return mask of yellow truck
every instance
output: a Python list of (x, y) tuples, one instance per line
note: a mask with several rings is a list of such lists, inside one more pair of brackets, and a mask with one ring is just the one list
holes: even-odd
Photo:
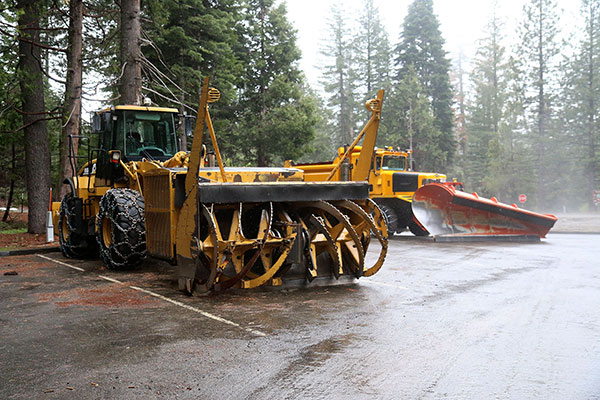
[[(437, 173), (411, 171), (408, 163), (410, 152), (397, 150), (391, 147), (381, 148), (376, 148), (375, 144), (380, 118), (380, 112), (372, 112), (371, 118), (355, 139), (351, 145), (339, 148), (336, 158), (331, 162), (324, 162), (304, 164), (297, 164), (289, 160), (285, 162), (285, 167), (293, 167), (303, 170), (305, 181), (321, 182), (326, 181), (369, 181), (370, 198), (378, 204), (386, 219), (388, 233), (401, 232), (408, 228), (414, 234), (418, 236), (428, 235), (427, 231), (412, 214), (411, 204), (414, 193), (420, 187), (433, 182), (441, 183), (446, 182), (446, 175)], [(367, 110), (380, 109), (383, 101), (384, 90), (379, 90), (376, 99), (370, 100), (366, 105)], [(363, 139), (362, 147), (357, 145)]]
[[(389, 233), (400, 232), (408, 228), (414, 235), (423, 236), (428, 234), (427, 230), (414, 218), (411, 207), (412, 199), (416, 190), (420, 187), (433, 182), (443, 183), (447, 180), (446, 175), (438, 173), (420, 172), (410, 171), (409, 164), (410, 152), (386, 147), (388, 148), (374, 148), (371, 166), (368, 176), (370, 198), (376, 202), (386, 217)], [(347, 148), (339, 147), (337, 156), (333, 162), (302, 164), (297, 164), (293, 166), (304, 171), (304, 177), (306, 181), (325, 181), (331, 172), (346, 152)], [(349, 153), (346, 161), (342, 162), (332, 179), (338, 181), (348, 181), (359, 180), (353, 173), (360, 159), (363, 146), (355, 146)], [(285, 166), (292, 166), (291, 162), (287, 162)]]

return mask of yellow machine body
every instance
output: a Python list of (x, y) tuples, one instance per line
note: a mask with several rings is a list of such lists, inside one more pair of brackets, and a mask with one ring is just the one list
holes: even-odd
[[(429, 183), (441, 183), (446, 181), (446, 175), (437, 173), (417, 172), (409, 170), (410, 152), (401, 151), (390, 147), (386, 148), (376, 148), (375, 143), (381, 113), (375, 111), (367, 124), (355, 139), (351, 145), (339, 148), (336, 158), (331, 162), (325, 162), (305, 164), (296, 164), (291, 161), (286, 161), (285, 166), (298, 168), (304, 171), (304, 179), (309, 182), (340, 181), (369, 181), (369, 197), (376, 202), (384, 213), (388, 222), (388, 231), (393, 232), (400, 232), (407, 228), (417, 235), (426, 235), (427, 231), (419, 223), (412, 214), (411, 204), (415, 191), (420, 187)], [(376, 99), (367, 102), (366, 108), (370, 110), (379, 108), (383, 100), (383, 91), (379, 92)], [(362, 145), (357, 144), (363, 139)]]
[[(175, 131), (176, 109), (154, 107), (118, 106), (97, 112), (93, 124), (102, 137), (99, 149), (68, 183), (72, 190), (62, 201), (53, 205), (55, 223), (58, 228), (62, 252), (69, 257), (80, 257), (98, 251), (108, 267), (115, 269), (130, 268), (140, 264), (148, 255), (176, 262), (180, 289), (187, 293), (198, 294), (235, 287), (252, 288), (266, 284), (278, 285), (293, 281), (304, 285), (318, 278), (334, 281), (345, 277), (353, 279), (374, 274), (381, 268), (387, 249), (387, 229), (384, 216), (375, 203), (368, 199), (368, 184), (352, 182), (305, 182), (303, 170), (296, 168), (233, 168), (224, 166), (208, 108), (209, 104), (218, 100), (220, 92), (208, 87), (208, 79), (204, 81), (191, 152), (177, 151), (170, 134)], [(382, 249), (374, 265), (365, 265), (365, 255), (372, 237), (379, 241)], [(207, 127), (215, 154), (207, 154), (201, 138)]]

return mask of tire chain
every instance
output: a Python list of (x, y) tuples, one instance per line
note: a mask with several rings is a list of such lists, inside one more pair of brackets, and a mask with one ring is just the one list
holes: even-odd
[(388, 227), (388, 235), (392, 235), (396, 232), (400, 231), (404, 228), (399, 228), (399, 219), (395, 211), (390, 207), (385, 204), (377, 203), (378, 206), (384, 217), (386, 223)]
[[(144, 200), (140, 193), (131, 189), (110, 189), (102, 198), (100, 202), (100, 210), (96, 218), (97, 228), (97, 240), (100, 247), (101, 256), (108, 267), (118, 269), (137, 266), (146, 258), (147, 252), (146, 246)], [(105, 217), (112, 224), (111, 235), (112, 243), (109, 248), (105, 247), (102, 238), (102, 221)], [(130, 240), (136, 240), (136, 243), (131, 243)], [(119, 236), (121, 236), (121, 240), (117, 241)], [(117, 235), (117, 230), (122, 235)]]
[[(92, 245), (88, 240), (88, 235), (78, 235), (75, 233), (76, 229), (75, 222), (73, 218), (73, 210), (70, 204), (70, 200), (74, 197), (72, 193), (68, 193), (63, 198), (60, 205), (58, 230), (59, 242), (62, 254), (66, 257), (71, 258), (78, 258), (88, 256), (94, 250)], [(65, 219), (69, 230), (68, 235), (65, 239), (64, 235), (62, 220)], [(73, 239), (78, 239), (78, 244), (73, 243)]]

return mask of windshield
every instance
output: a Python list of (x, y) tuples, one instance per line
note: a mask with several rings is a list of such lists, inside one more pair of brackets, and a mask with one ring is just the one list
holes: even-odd
[(404, 156), (384, 156), (383, 158), (383, 162), (382, 169), (395, 170), (399, 170), (404, 171), (406, 168), (406, 157)]
[(123, 111), (123, 117), (118, 119), (116, 137), (116, 148), (124, 151), (125, 158), (129, 160), (134, 160), (142, 158), (163, 160), (171, 157), (177, 152), (176, 141), (176, 134), (174, 130), (174, 113), (164, 112), (138, 111)]

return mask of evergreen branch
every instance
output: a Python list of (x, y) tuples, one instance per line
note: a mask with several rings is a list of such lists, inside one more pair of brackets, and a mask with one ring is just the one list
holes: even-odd
[(171, 96), (175, 98), (177, 97), (164, 82), (161, 78), (156, 72), (161, 72), (157, 70), (155, 66), (142, 56), (142, 64), (148, 64), (150, 73), (154, 73), (157, 80), (158, 79), (159, 80), (163, 88), (167, 90)]
[(15, 35), (1, 28), (0, 29), (0, 33), (17, 40), (18, 41), (20, 41), (31, 44), (31, 45), (45, 49), (64, 53), (66, 54), (68, 51), (67, 49), (59, 48), (52, 46), (46, 45), (39, 42), (33, 41), (35, 40), (28, 39), (19, 35)]
[(155, 73), (156, 78), (161, 82), (162, 86), (170, 92), (172, 96), (176, 97), (164, 82), (161, 78), (161, 76), (165, 78), (170, 83), (183, 93), (191, 97), (189, 93), (186, 92), (181, 88), (166, 75), (155, 66), (146, 58), (142, 54), (142, 63), (147, 65), (149, 67), (150, 71)]
[(198, 113), (196, 109), (187, 105), (187, 104), (183, 103), (178, 100), (170, 98), (164, 95), (159, 92), (149, 88), (145, 86), (142, 86), (142, 89), (152, 93), (158, 96), (175, 104), (178, 104), (190, 110), (195, 114)]
[[(93, 19), (98, 20), (112, 14), (116, 14), (119, 12), (116, 10), (110, 10), (110, 9), (103, 13), (93, 14), (91, 14), (85, 11), (90, 7), (86, 9), (84, 6), (84, 14), (83, 12), (84, 17), (92, 18)], [(93, 11), (97, 11), (99, 10), (95, 10)]]
[(2, 131), (2, 133), (7, 134), (5, 133), (13, 134), (23, 130), (41, 121), (44, 121), (57, 120), (63, 117), (61, 116), (55, 116), (51, 117), (39, 118), (14, 130), (12, 131)]
[(33, 112), (26, 112), (20, 109), (13, 104), (12, 105), (12, 109), (13, 109), (18, 113), (22, 115), (36, 116), (37, 115), (48, 115), (63, 114), (59, 111), (55, 111), (61, 107), (56, 107), (51, 110), (47, 111), (39, 112), (31, 113)]
[[(151, 63), (147, 58), (142, 55), (143, 59), (149, 64), (149, 66), (153, 67), (157, 73), (161, 75), (171, 83), (176, 89), (189, 96), (191, 95), (185, 91), (158, 68)], [(162, 52), (154, 43), (145, 33), (145, 31), (141, 31), (147, 39), (145, 39), (151, 46), (155, 50), (159, 60), (162, 65), (168, 70), (170, 70), (169, 66), (165, 64)]]

